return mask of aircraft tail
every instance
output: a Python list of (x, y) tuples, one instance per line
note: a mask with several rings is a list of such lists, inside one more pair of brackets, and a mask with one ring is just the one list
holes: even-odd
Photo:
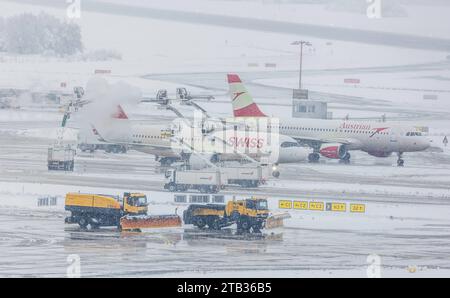
[(259, 108), (257, 104), (253, 100), (252, 96), (248, 92), (240, 78), (237, 74), (228, 74), (227, 77), (228, 78), (229, 90), (232, 102), (234, 117), (267, 117)]
[(117, 119), (122, 119), (124, 120), (129, 119), (127, 115), (121, 106), (122, 105), (118, 105), (117, 108), (116, 112), (114, 112), (111, 116), (112, 118)]

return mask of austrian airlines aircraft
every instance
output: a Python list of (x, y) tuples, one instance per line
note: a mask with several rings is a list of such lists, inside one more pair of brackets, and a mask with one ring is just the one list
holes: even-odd
[(182, 123), (170, 125), (131, 124), (122, 108), (118, 105), (118, 110), (112, 117), (127, 123), (125, 131), (121, 133), (113, 132), (103, 135), (92, 125), (94, 135), (102, 142), (120, 144), (130, 146), (132, 149), (156, 156), (156, 160), (164, 166), (183, 159), (183, 153), (188, 153), (194, 151), (213, 162), (221, 160), (231, 160), (242, 159), (246, 155), (257, 160), (264, 158), (271, 164), (286, 163), (292, 163), (307, 160), (311, 150), (301, 146), (293, 138), (273, 133), (257, 133), (253, 131), (229, 129), (215, 131), (205, 136), (200, 129), (196, 132), (192, 127)]
[[(314, 152), (309, 155), (309, 162), (318, 162), (321, 156), (333, 159), (338, 159), (344, 163), (349, 163), (351, 156), (349, 150), (360, 150), (377, 157), (387, 157), (394, 153), (398, 154), (397, 166), (404, 166), (404, 161), (402, 157), (403, 153), (410, 152), (423, 151), (430, 147), (429, 141), (414, 127), (401, 126), (397, 124), (378, 122), (369, 122), (313, 119), (281, 119), (278, 127), (266, 127), (270, 129), (278, 129), (280, 134), (290, 136), (302, 144), (306, 144), (313, 148)], [(246, 89), (238, 75), (229, 73), (228, 80), (233, 109), (234, 117), (267, 117), (260, 109)]]

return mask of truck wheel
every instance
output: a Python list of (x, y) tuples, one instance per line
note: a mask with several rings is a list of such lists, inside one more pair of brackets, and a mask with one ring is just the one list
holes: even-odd
[(80, 228), (85, 229), (86, 229), (89, 223), (89, 221), (88, 217), (83, 216), (83, 217), (80, 218), (78, 223), (80, 227)]
[(169, 186), (169, 191), (171, 192), (175, 192), (177, 189), (176, 185), (172, 184), (170, 185)]
[(239, 219), (239, 215), (238, 211), (233, 211), (231, 215), (232, 222), (233, 221), (238, 221)]
[(240, 221), (238, 225), (238, 229), (242, 230), (243, 231), (248, 232), (250, 228), (250, 225), (248, 221), (247, 220), (243, 220), (241, 221)]
[(259, 226), (254, 226), (251, 228), (251, 232), (256, 234), (260, 234), (261, 232), (261, 228), (260, 230)]
[(206, 223), (204, 219), (201, 217), (200, 217), (196, 219), (195, 224), (197, 227), (201, 229), (205, 227)]
[(221, 228), (219, 222), (219, 221), (220, 220), (217, 219), (213, 220), (210, 226), (211, 229), (216, 230), (220, 230)]
[(218, 230), (220, 229), (219, 220), (219, 219), (215, 217), (211, 217), (209, 218), (208, 219), (208, 228), (212, 230)]

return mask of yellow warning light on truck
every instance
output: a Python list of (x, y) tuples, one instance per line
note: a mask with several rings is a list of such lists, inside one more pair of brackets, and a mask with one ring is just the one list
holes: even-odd
[(322, 202), (309, 202), (309, 210), (318, 211), (324, 211), (324, 203)]
[(292, 209), (292, 201), (284, 200), (280, 200), (279, 203), (279, 209)]
[(365, 205), (363, 204), (350, 204), (350, 212), (357, 213), (365, 213)]

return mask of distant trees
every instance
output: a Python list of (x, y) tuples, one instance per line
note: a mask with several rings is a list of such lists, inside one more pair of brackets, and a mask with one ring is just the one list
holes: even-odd
[(81, 30), (77, 24), (64, 22), (53, 16), (43, 13), (36, 15), (26, 13), (8, 18), (0, 18), (0, 51), (18, 54), (39, 54), (61, 56), (67, 56), (83, 52), (83, 46), (81, 38)]

